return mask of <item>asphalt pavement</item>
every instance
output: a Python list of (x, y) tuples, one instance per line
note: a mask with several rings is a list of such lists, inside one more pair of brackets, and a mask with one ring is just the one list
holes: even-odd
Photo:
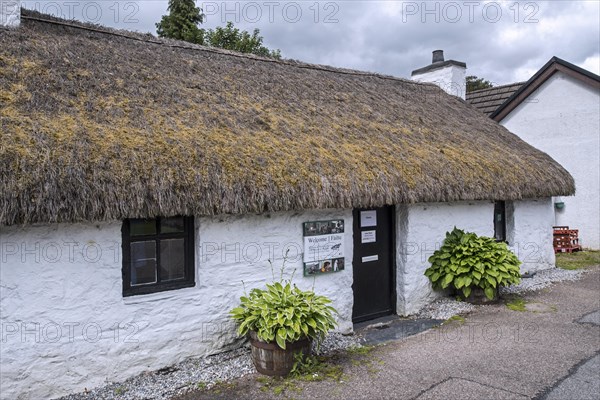
[(600, 400), (600, 265), (588, 270), (579, 281), (557, 283), (543, 290), (519, 296), (525, 301), (525, 311), (513, 311), (506, 306), (506, 298), (497, 304), (482, 306), (463, 319), (457, 319), (408, 337), (401, 335), (375, 347), (366, 354), (353, 354), (335, 361), (343, 371), (342, 377), (314, 382), (299, 381), (266, 384), (258, 375), (247, 376), (224, 386), (190, 393), (180, 398), (188, 400), (210, 398), (271, 399), (427, 399), (462, 400), (477, 399)]

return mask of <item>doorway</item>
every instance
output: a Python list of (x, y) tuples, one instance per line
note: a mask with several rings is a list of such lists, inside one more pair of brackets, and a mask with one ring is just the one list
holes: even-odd
[(361, 322), (394, 313), (395, 303), (395, 276), (394, 272), (395, 258), (395, 237), (394, 233), (395, 221), (394, 206), (387, 206), (382, 208), (364, 209), (354, 209), (353, 214), (353, 239), (354, 245), (353, 268), (353, 286), (354, 300), (352, 322)]

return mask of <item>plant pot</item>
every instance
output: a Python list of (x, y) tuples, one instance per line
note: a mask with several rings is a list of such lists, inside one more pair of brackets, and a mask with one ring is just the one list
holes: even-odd
[(302, 339), (296, 342), (290, 343), (286, 343), (286, 350), (279, 347), (276, 342), (265, 342), (259, 339), (255, 332), (250, 332), (250, 339), (253, 364), (259, 373), (270, 376), (285, 376), (289, 374), (295, 362), (294, 355), (300, 352), (305, 356), (309, 355), (311, 347), (311, 341), (308, 339)]

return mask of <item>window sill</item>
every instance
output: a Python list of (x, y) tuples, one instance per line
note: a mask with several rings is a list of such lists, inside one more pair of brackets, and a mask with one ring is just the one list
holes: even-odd
[(194, 286), (179, 288), (180, 289), (167, 290), (153, 293), (143, 294), (130, 295), (122, 298), (123, 300), (123, 304), (128, 305), (138, 304), (151, 302), (168, 300), (168, 299), (180, 297), (189, 295), (193, 293), (196, 288), (195, 283)]

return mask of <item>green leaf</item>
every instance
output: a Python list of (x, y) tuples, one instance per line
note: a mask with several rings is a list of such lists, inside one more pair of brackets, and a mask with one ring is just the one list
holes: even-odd
[(276, 339), (277, 344), (283, 349), (287, 348), (286, 347), (286, 341), (287, 333), (285, 329), (284, 328), (280, 328), (277, 332)]
[(444, 278), (444, 279), (442, 283), (442, 288), (446, 288), (452, 282), (454, 278), (454, 275), (450, 274), (447, 274)]
[(467, 298), (468, 298), (471, 293), (471, 288), (466, 286), (462, 288), (462, 291), (466, 299)]
[(484, 292), (486, 296), (489, 300), (493, 300), (495, 292), (494, 288), (488, 287), (484, 289)]
[(465, 287), (470, 286), (472, 282), (472, 278), (468, 276), (466, 276), (465, 279), (464, 287), (465, 285)]

